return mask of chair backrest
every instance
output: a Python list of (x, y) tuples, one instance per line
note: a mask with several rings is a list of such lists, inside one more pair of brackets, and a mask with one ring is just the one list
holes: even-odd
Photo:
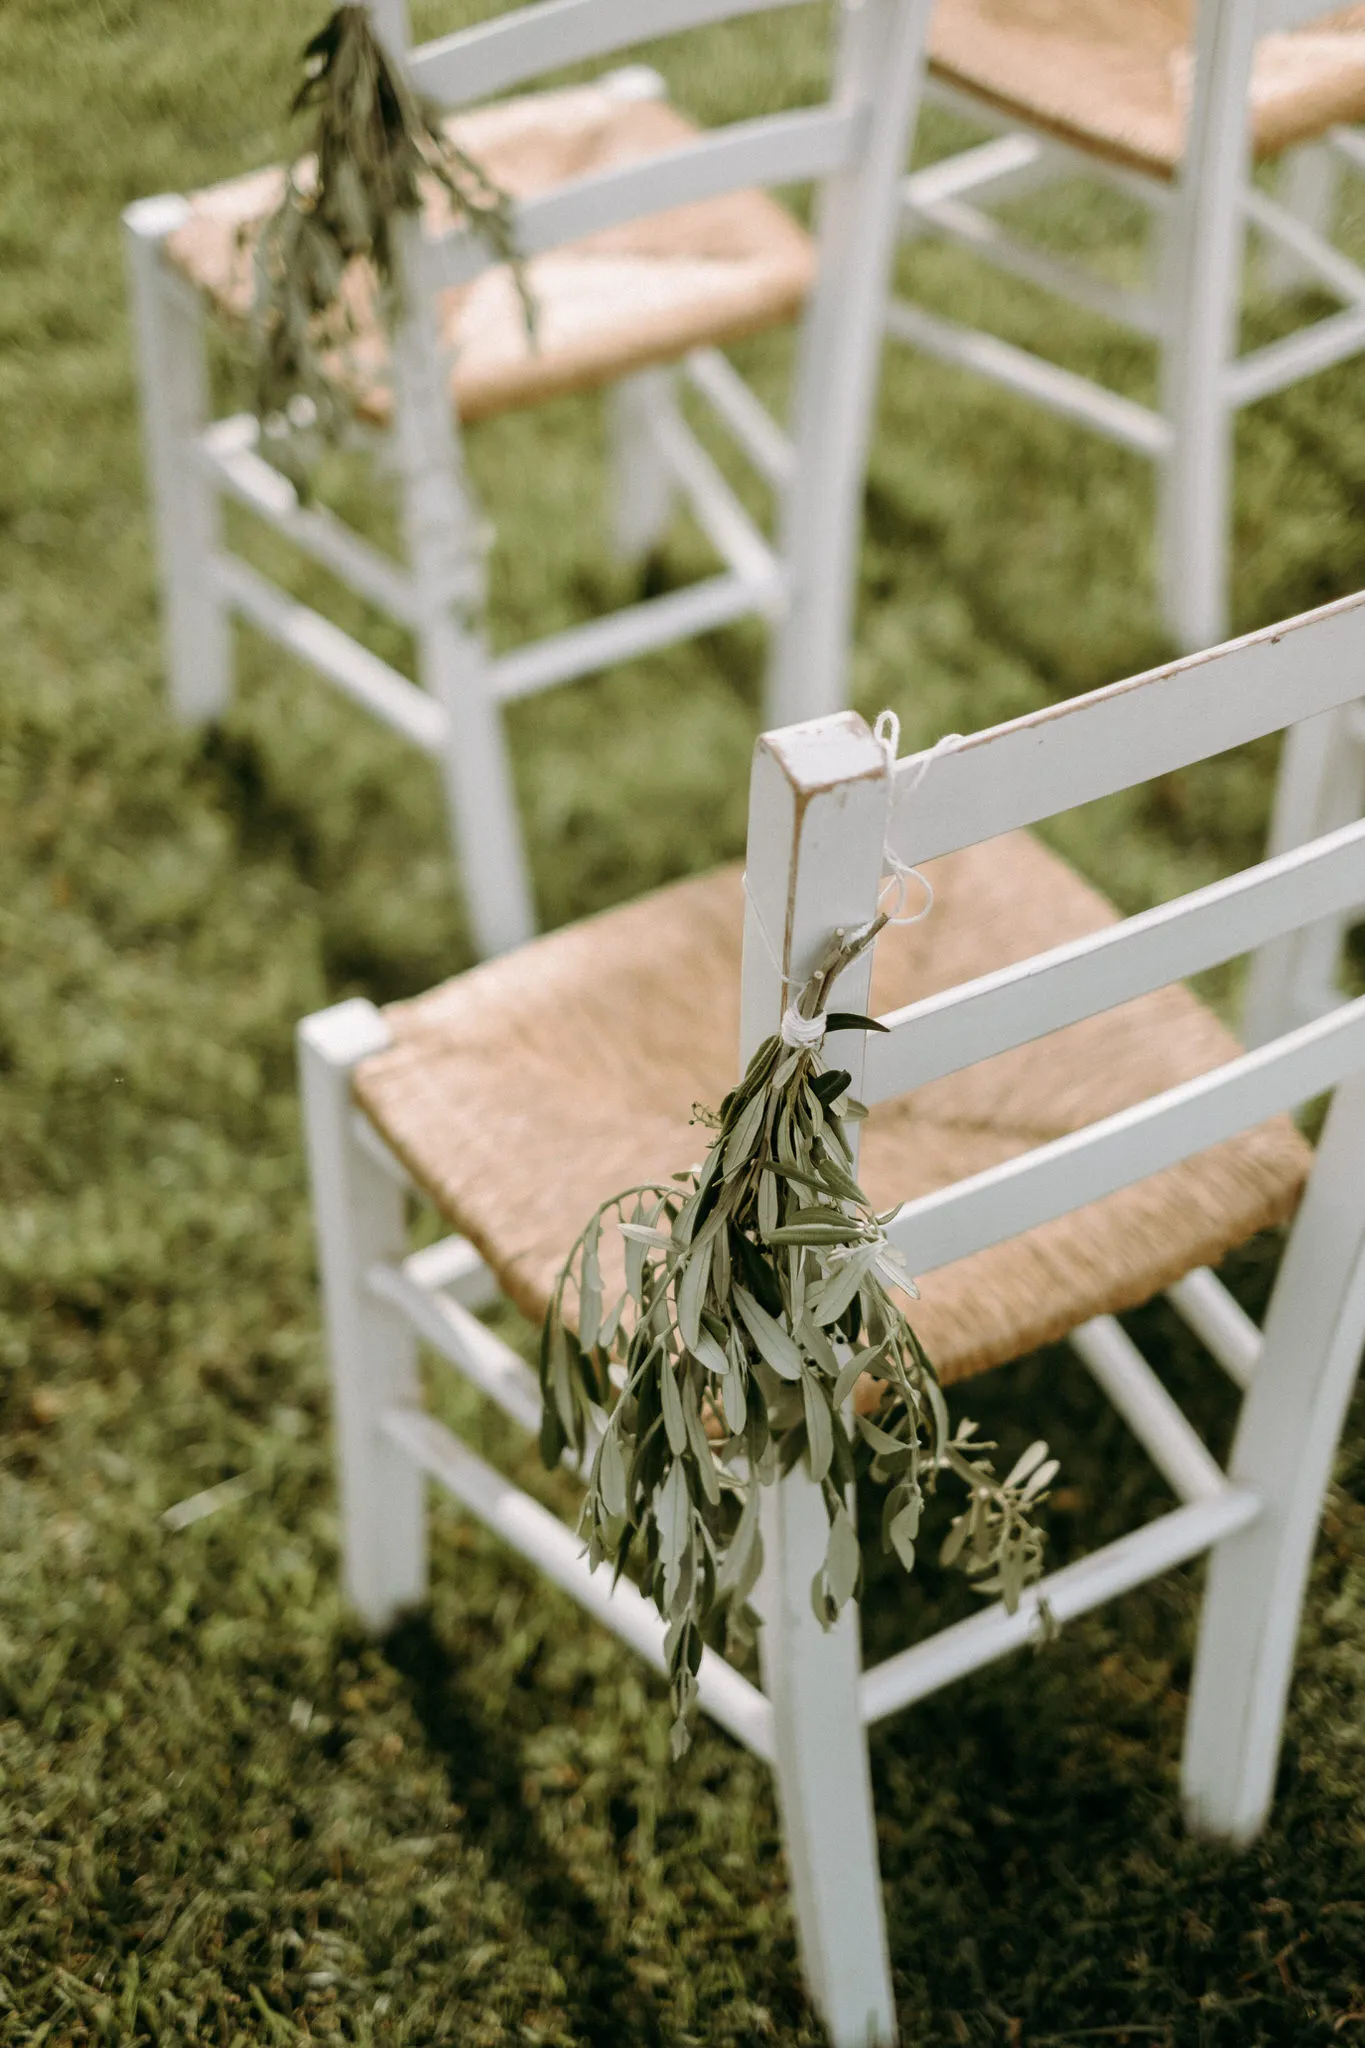
[[(863, 475), (880, 352), (883, 299), (895, 244), (899, 179), (917, 100), (931, 0), (839, 0), (828, 99), (817, 105), (733, 123), (643, 161), (612, 167), (516, 205), (513, 222), (517, 245), (528, 258), (605, 228), (746, 187), (814, 183), (818, 274), (803, 319), (794, 411), (796, 461), (783, 506), (782, 551), (787, 567), (788, 603), (772, 656), (782, 669), (781, 700), (813, 716), (842, 704)], [(404, 0), (368, 0), (378, 33), (405, 53), (410, 74), (421, 93), (448, 108), (510, 93), (568, 64), (608, 58), (647, 37), (653, 40), (736, 18), (784, 11), (800, 0), (649, 0), (543, 0), (430, 43), (409, 48)], [(423, 283), (432, 291), (470, 282), (496, 260), (478, 237), (455, 229), (422, 244)]]
[[(745, 1058), (777, 1022), (784, 1003), (782, 978), (807, 974), (835, 926), (854, 926), (874, 915), (887, 843), (904, 862), (922, 862), (1162, 775), (1357, 698), (1365, 687), (1365, 592), (1257, 634), (969, 737), (952, 751), (911, 757), (890, 768), (882, 746), (854, 714), (768, 735), (758, 743), (751, 796), (742, 1047)], [(831, 1035), (830, 1056), (872, 1105), (1263, 945), (1365, 899), (1365, 823), (1354, 823), (1173, 902), (886, 1016), (887, 1036)], [(1365, 997), (1159, 1096), (902, 1207), (887, 1234), (925, 1272), (1113, 1193), (1365, 1071)], [(1365, 1088), (1344, 1091), (1360, 1206), (1365, 1200), (1357, 1159), (1365, 1146)], [(865, 1006), (871, 963), (864, 957), (840, 986), (839, 1008)], [(1345, 1141), (1336, 1107), (1336, 1157)]]

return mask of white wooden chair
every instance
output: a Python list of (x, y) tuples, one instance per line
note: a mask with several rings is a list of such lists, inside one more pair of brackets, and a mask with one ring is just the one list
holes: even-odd
[[(321, 508), (300, 506), (292, 487), (262, 456), (251, 417), (211, 419), (203, 351), (203, 301), (239, 321), (251, 304), (252, 238), (278, 199), (284, 173), (272, 170), (195, 195), (139, 201), (125, 214), (140, 348), (148, 459), (155, 497), (172, 701), (185, 720), (217, 715), (231, 692), (231, 619), (243, 617), (442, 763), (456, 848), (478, 950), (492, 953), (524, 940), (535, 928), (500, 720), (505, 703), (757, 612), (776, 626), (767, 699), (769, 718), (786, 721), (841, 702), (865, 449), (903, 153), (917, 91), (929, 0), (842, 0), (828, 102), (700, 134), (659, 96), (661, 80), (636, 66), (591, 86), (476, 106), (453, 125), (461, 141), (516, 194), (515, 229), (539, 312), (537, 347), (529, 346), (510, 279), (479, 240), (437, 218), (409, 231), (401, 253), (409, 306), (387, 379), (380, 331), (345, 371), (359, 419), (393, 426), (409, 564), (404, 569)], [(681, 493), (725, 563), (722, 574), (494, 657), (479, 632), (485, 536), (463, 469), (444, 356), (452, 350), (454, 410), (467, 421), (588, 385), (613, 385), (617, 547), (628, 556), (649, 548)], [(793, 0), (652, 0), (646, 24), (633, 0), (550, 0), (408, 50), (405, 0), (369, 0), (377, 28), (425, 97), (462, 110), (566, 65), (608, 57), (631, 42), (784, 7)], [(420, 688), (224, 547), (220, 508), (227, 497), (243, 504), (416, 636)], [(717, 344), (798, 316), (804, 305), (792, 441), (776, 425)], [(777, 542), (760, 532), (682, 417), (669, 365), (677, 365), (780, 498)], [(814, 183), (818, 223), (814, 241), (760, 186)]]
[[(1007, 0), (936, 0), (926, 92), (999, 133), (907, 177), (903, 189), (905, 233), (946, 237), (987, 261), (1153, 341), (1159, 353), (1160, 403), (1147, 407), (992, 335), (960, 325), (898, 296), (888, 309), (891, 334), (943, 360), (970, 369), (1156, 462), (1160, 488), (1159, 583), (1169, 627), (1182, 648), (1209, 646), (1226, 636), (1233, 422), (1239, 409), (1365, 347), (1365, 273), (1328, 239), (1331, 181), (1322, 179), (1322, 151), (1357, 171), (1365, 169), (1365, 138), (1345, 124), (1365, 118), (1365, 6), (1326, 15), (1316, 0)], [(1156, 247), (1147, 289), (1127, 289), (1018, 236), (988, 209), (1029, 183), (1078, 173), (1109, 182), (1148, 208)], [(1243, 253), (1248, 224), (1267, 240), (1275, 279), (1306, 278), (1341, 301), (1343, 309), (1249, 354), (1237, 351)], [(1289, 169), (1278, 199), (1252, 181), (1253, 167), (1285, 154)]]
[[(1365, 1331), (1365, 998), (1247, 1054), (1175, 978), (1283, 939), (1365, 892), (1365, 825), (1359, 822), (1126, 922), (1022, 826), (1340, 705), (1365, 654), (1365, 595), (895, 765), (859, 718), (847, 713), (768, 735), (754, 757), (746, 890), (736, 869), (684, 883), (550, 936), (384, 1013), (357, 999), (311, 1017), (301, 1027), (302, 1078), (339, 1446), (345, 1583), (356, 1609), (376, 1631), (425, 1594), (427, 1476), (661, 1670), (663, 1626), (638, 1590), (589, 1573), (575, 1535), (423, 1410), (416, 1359), (420, 1339), (529, 1431), (539, 1424), (536, 1378), (473, 1312), (499, 1290), (536, 1316), (581, 1222), (613, 1191), (681, 1169), (696, 1155), (693, 1100), (715, 1101), (784, 1009), (783, 977), (807, 974), (834, 930), (872, 915), (889, 844), (903, 861), (929, 862), (939, 900), (925, 923), (888, 930), (840, 984), (839, 1004), (881, 1012), (889, 1035), (830, 1041), (869, 1104), (859, 1175), (878, 1210), (902, 1203), (888, 1233), (922, 1279), (915, 1323), (947, 1382), (1067, 1335), (1178, 1498), (1172, 1511), (1043, 1580), (1012, 1617), (997, 1604), (863, 1671), (854, 1610), (823, 1635), (808, 1591), (824, 1542), (824, 1507), (800, 1468), (768, 1498), (761, 1687), (708, 1651), (699, 1670), (702, 1708), (774, 1766), (807, 1981), (838, 2048), (891, 2040), (895, 2026), (865, 1749), (867, 1726), (1030, 1639), (1044, 1598), (1059, 1623), (1212, 1548), (1183, 1766), (1190, 1825), (1240, 1843), (1257, 1833), (1271, 1798), (1302, 1594), (1324, 1489)], [(1114, 1317), (1163, 1289), (1247, 1398), (1226, 1473), (1217, 1464)], [(1298, 1206), (1263, 1333), (1208, 1270), (1232, 1246)], [(433, 1198), (456, 1232), (432, 1248), (408, 1251), (405, 1188)], [(1281, 1111), (1331, 1089), (1335, 1098), (1315, 1158)]]

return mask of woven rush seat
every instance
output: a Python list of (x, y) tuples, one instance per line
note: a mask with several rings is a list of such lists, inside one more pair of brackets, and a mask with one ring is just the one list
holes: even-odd
[[(635, 1183), (664, 1180), (703, 1157), (709, 1133), (690, 1122), (694, 1102), (716, 1106), (736, 1079), (743, 896), (739, 869), (684, 882), (553, 934), (384, 1012), (393, 1042), (356, 1068), (357, 1101), (454, 1227), (472, 1241), (522, 1312), (538, 1320), (572, 1241), (599, 1203)], [(1091, 1316), (1133, 1306), (1292, 1212), (1312, 1157), (1290, 1121), (1282, 1117), (1072, 1214), (925, 1276), (914, 1323), (945, 1382), (979, 1372), (1060, 1337)], [(877, 1107), (863, 1130), (860, 1179), (877, 1209), (956, 1181), (1223, 1063), (1239, 1050), (1229, 1033), (1184, 987), (1169, 987)], [(1015, 833), (929, 864), (937, 905), (922, 924), (887, 928), (876, 946), (872, 1006), (880, 1013), (1116, 921), (1114, 908), (1028, 833)]]
[[(930, 68), (935, 74), (1086, 150), (1167, 178), (1181, 161), (1190, 99), (1194, 0), (938, 0), (930, 33)], [(1264, 36), (1258, 45), (1252, 80), (1252, 140), (1258, 161), (1319, 136), (1332, 125), (1365, 119), (1365, 7), (1355, 6), (1325, 15), (1305, 28)]]
[[(811, 239), (787, 211), (761, 191), (730, 193), (626, 224), (537, 257), (526, 266), (537, 315), (536, 345), (531, 347), (511, 273), (502, 265), (441, 296), (443, 339), (453, 356), (452, 395), (462, 419), (471, 421), (598, 383), (790, 320), (798, 313), (815, 269)], [(521, 97), (453, 118), (447, 130), (499, 186), (518, 199), (676, 147), (698, 132), (691, 122), (660, 100), (624, 98), (599, 85)], [(190, 195), (191, 215), (166, 243), (168, 257), (228, 318), (246, 320), (254, 292), (254, 251), (260, 228), (282, 198), (285, 171), (276, 166)], [(390, 417), (386, 340), (373, 308), (373, 279), (361, 273), (352, 280), (351, 313), (359, 334), (336, 364), (336, 376), (360, 416), (382, 425)], [(428, 218), (437, 228), (451, 219), (447, 196), (436, 190), (428, 203)]]

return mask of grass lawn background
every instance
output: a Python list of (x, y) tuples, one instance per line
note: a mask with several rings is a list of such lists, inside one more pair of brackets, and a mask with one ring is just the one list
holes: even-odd
[[(358, 1637), (338, 1600), (328, 1422), (294, 1092), (292, 1030), (301, 1013), (347, 994), (409, 994), (469, 961), (433, 770), (316, 683), (243, 635), (241, 697), (218, 732), (181, 734), (166, 717), (117, 223), (132, 197), (227, 176), (278, 154), (298, 47), (323, 13), (311, 0), (4, 0), (0, 8), (0, 1696), (0, 2042), (748, 2043), (820, 2040), (800, 1988), (767, 1773), (713, 1729), (670, 1772), (662, 1687), (453, 1511), (437, 1509), (432, 1607), (381, 1650)], [(1365, 1471), (1357, 1403), (1319, 1545), (1275, 1816), (1261, 1843), (1235, 1856), (1183, 1836), (1174, 1780), (1199, 1573), (1178, 1574), (880, 1729), (872, 1741), (893, 1959), (908, 2042), (1316, 2044), (1365, 2040)], [(1146, 567), (1152, 479), (1139, 462), (921, 361), (889, 360), (870, 481), (854, 699), (899, 709), (909, 747), (1114, 679), (1163, 655)], [(746, 628), (559, 692), (515, 712), (511, 732), (543, 917), (550, 924), (739, 851), (763, 647)], [(1249, 628), (1365, 582), (1365, 381), (1352, 364), (1253, 410), (1239, 426), (1236, 624)], [(602, 543), (599, 407), (582, 399), (478, 432), (471, 459), (499, 527), (492, 630), (505, 643), (629, 594)], [(1129, 910), (1230, 869), (1261, 843), (1276, 752), (1262, 747), (1059, 822), (1052, 836)], [(970, 1408), (1010, 1446), (1046, 1429), (1066, 1461), (1051, 1530), (1058, 1560), (1160, 1509), (1163, 1490), (1067, 1356), (1052, 1352), (970, 1389)], [(706, 118), (799, 98), (820, 67), (820, 23), (801, 14), (718, 33), (668, 64), (679, 97)], [(1142, 350), (929, 247), (909, 265), (927, 297), (1143, 393), (1152, 372)], [(1134, 262), (1124, 210), (1062, 193), (1031, 204), (1040, 231), (1124, 271)], [(1232, 1402), (1161, 1308), (1134, 1320), (1171, 1383), (1223, 1445)], [(874, 1654), (962, 1603), (931, 1571), (868, 1606)], [(159, 1521), (167, 1504), (235, 1473), (251, 1481), (237, 1505), (176, 1536)], [(779, 401), (788, 351), (780, 338), (743, 349), (744, 367)], [(1263, 1301), (1275, 1247), (1253, 1246), (1232, 1267), (1243, 1300)], [(705, 564), (701, 542), (680, 523), (658, 572), (672, 584)], [(492, 1450), (534, 1470), (495, 1428), (468, 1417)], [(1268, 336), (1283, 314), (1252, 303), (1249, 332)]]

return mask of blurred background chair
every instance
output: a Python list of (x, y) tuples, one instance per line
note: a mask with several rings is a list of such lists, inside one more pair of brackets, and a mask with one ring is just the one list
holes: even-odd
[[(898, 295), (888, 311), (889, 332), (902, 341), (987, 378), (1154, 461), (1159, 478), (1158, 589), (1167, 625), (1180, 648), (1203, 648), (1227, 637), (1233, 426), (1240, 408), (1365, 348), (1365, 273), (1331, 241), (1332, 165), (1365, 169), (1365, 139), (1348, 125), (1365, 117), (1365, 6), (1329, 14), (1308, 0), (957, 0), (937, 0), (927, 95), (997, 134), (908, 175), (902, 191), (906, 237), (943, 236), (989, 263), (1152, 341), (1158, 353), (1158, 403), (1148, 407), (993, 335), (961, 325)], [(1151, 254), (1145, 281), (1132, 286), (1056, 254), (997, 217), (990, 206), (1040, 184), (1078, 174), (1138, 200), (1150, 219)], [(1342, 309), (1248, 353), (1239, 353), (1238, 336), (1247, 227), (1265, 241), (1268, 279), (1280, 287), (1308, 283), (1340, 300)], [(1257, 168), (1284, 156), (1288, 172), (1275, 199)]]
[[(1268, 855), (1281, 854), (1365, 815), (1365, 702), (1364, 698), (1291, 728), (1284, 737), (1267, 846)], [(1318, 1018), (1344, 1000), (1344, 949), (1351, 929), (1359, 925), (1365, 906), (1363, 898), (1263, 947), (1252, 962), (1243, 1009), (1242, 1034), (1247, 1044), (1257, 1046), (1294, 1026)], [(1356, 670), (1356, 685), (1365, 684), (1364, 662)]]
[[(251, 306), (253, 242), (284, 187), (278, 168), (196, 194), (143, 200), (125, 214), (138, 329), (149, 470), (155, 497), (172, 702), (186, 720), (219, 714), (232, 689), (232, 619), (244, 618), (441, 762), (475, 945), (492, 953), (524, 940), (535, 925), (500, 714), (510, 701), (755, 613), (774, 624), (766, 715), (785, 722), (841, 703), (864, 460), (903, 155), (918, 89), (928, 0), (850, 0), (838, 8), (829, 101), (702, 134), (662, 99), (657, 75), (629, 69), (590, 85), (481, 106), (457, 119), (451, 132), (515, 196), (514, 227), (539, 319), (536, 344), (529, 343), (511, 278), (479, 240), (436, 212), (406, 234), (402, 255), (408, 309), (391, 353), (376, 322), (343, 370), (358, 419), (392, 429), (408, 561), (405, 567), (297, 493), (264, 456), (253, 417), (214, 418), (204, 353), (203, 307), (240, 322)], [(649, 549), (681, 494), (724, 563), (721, 574), (494, 657), (481, 634), (486, 534), (461, 461), (460, 424), (595, 384), (610, 387), (617, 549), (631, 557)], [(487, 101), (564, 66), (605, 58), (632, 42), (789, 5), (792, 0), (659, 0), (645, 19), (630, 0), (551, 0), (409, 50), (403, 0), (372, 0), (374, 24), (421, 94), (449, 110)], [(414, 636), (418, 684), (274, 584), (223, 543), (224, 499), (238, 500)], [(718, 344), (794, 318), (802, 321), (790, 440), (728, 363)], [(779, 498), (776, 540), (761, 532), (680, 413), (676, 365)], [(814, 185), (815, 238), (758, 187)]]
[[(1271, 1799), (1302, 1592), (1336, 1440), (1365, 1334), (1365, 998), (1248, 1056), (1178, 978), (1272, 943), (1365, 893), (1365, 823), (1343, 830), (1127, 921), (1022, 827), (1342, 705), (1365, 650), (1365, 599), (1356, 597), (1221, 650), (976, 734), (953, 752), (896, 763), (853, 713), (768, 735), (754, 757), (747, 866), (685, 882), (558, 933), (385, 1012), (355, 999), (300, 1026), (302, 1086), (336, 1417), (345, 1588), (365, 1623), (380, 1631), (426, 1593), (428, 1476), (655, 1666), (664, 1669), (664, 1625), (635, 1585), (591, 1574), (572, 1530), (477, 1455), (423, 1406), (419, 1339), (528, 1432), (539, 1428), (536, 1376), (474, 1311), (500, 1295), (537, 1318), (584, 1219), (619, 1189), (685, 1169), (698, 1150), (693, 1103), (719, 1101), (838, 928), (873, 916), (889, 846), (904, 861), (930, 862), (938, 903), (927, 922), (888, 930), (839, 983), (839, 1005), (884, 1013), (886, 1036), (832, 1035), (829, 1054), (868, 1103), (859, 1177), (923, 1286), (914, 1322), (947, 1383), (1067, 1336), (1162, 1474), (1179, 1504), (1142, 1528), (1047, 1576), (1012, 1617), (997, 1604), (863, 1671), (855, 1607), (826, 1635), (812, 1614), (809, 1587), (825, 1545), (825, 1505), (800, 1466), (767, 1499), (760, 1685), (708, 1650), (699, 1669), (701, 1707), (775, 1768), (806, 1981), (837, 2048), (892, 2040), (895, 2023), (866, 1755), (867, 1726), (1030, 1639), (1047, 1611), (1065, 1621), (1212, 1547), (1183, 1768), (1191, 1824), (1240, 1843), (1257, 1833)], [(1114, 1317), (1162, 1290), (1247, 1399), (1225, 1473)], [(1208, 1270), (1232, 1246), (1300, 1204), (1262, 1333)], [(454, 1235), (412, 1252), (404, 1205), (413, 1190), (435, 1203)], [(1336, 1088), (1317, 1160), (1281, 1112)]]

